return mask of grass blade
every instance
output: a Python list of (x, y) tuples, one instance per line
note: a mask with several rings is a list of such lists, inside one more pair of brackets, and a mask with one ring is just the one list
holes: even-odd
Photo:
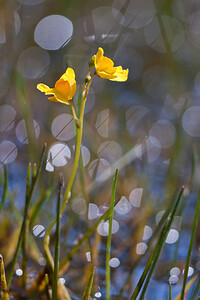
[(82, 300), (89, 300), (92, 287), (94, 275), (95, 269), (95, 267), (94, 267), (90, 276), (86, 289), (82, 298)]
[(54, 189), (53, 188), (49, 188), (49, 189), (45, 191), (43, 195), (42, 195), (40, 200), (34, 204), (31, 210), (30, 217), (30, 227), (32, 227), (34, 222), (38, 215), (45, 202), (51, 197), (54, 191)]
[[(108, 209), (99, 219), (92, 227), (88, 229), (82, 238), (82, 239), (79, 240), (78, 244), (73, 247), (68, 254), (65, 259), (64, 258), (60, 265), (59, 273), (62, 274), (62, 272), (66, 269), (66, 265), (68, 265), (68, 263), (76, 252), (78, 251), (81, 246), (91, 235), (97, 228), (100, 223), (104, 220), (108, 218), (110, 214), (110, 209)], [(120, 198), (115, 202), (114, 206), (118, 205), (117, 204), (120, 200)]]
[[(184, 190), (184, 188), (182, 188), (180, 192), (177, 200), (174, 206), (171, 216), (166, 222), (161, 232), (157, 242), (148, 261), (144, 270), (136, 287), (130, 299), (132, 300), (136, 300), (137, 297), (140, 291), (145, 280), (146, 280), (145, 284), (145, 288), (143, 290), (142, 295), (144, 298), (145, 291), (149, 282), (148, 282), (150, 279), (159, 257), (164, 243), (171, 226), (180, 201)], [(148, 278), (147, 275), (148, 274)]]
[(8, 177), (7, 166), (8, 165), (4, 164), (4, 185), (2, 198), (0, 206), (0, 213), (2, 209), (3, 209), (7, 195), (8, 189)]
[(190, 260), (191, 257), (193, 244), (196, 230), (198, 219), (200, 207), (200, 192), (199, 195), (195, 212), (195, 214), (192, 229), (190, 241), (186, 262), (184, 274), (183, 284), (181, 294), (181, 298), (179, 299), (183, 300), (184, 298), (184, 296), (186, 284), (188, 272)]
[[(11, 263), (11, 267), (10, 272), (8, 278), (8, 289), (10, 286), (14, 270), (15, 265), (20, 248), (22, 242), (23, 234), (23, 233), (25, 229), (27, 216), (28, 216), (28, 209), (29, 209), (32, 197), (36, 184), (40, 172), (47, 146), (45, 142), (40, 159), (36, 173), (35, 171), (36, 169), (34, 168), (33, 176), (31, 184), (29, 188), (27, 187), (29, 189), (29, 193), (27, 198), (26, 196), (26, 200), (24, 212), (24, 216), (23, 220), (19, 237), (16, 249)], [(28, 169), (27, 175), (27, 179), (28, 181), (29, 174), (31, 171), (31, 164), (29, 164)]]
[[(190, 288), (194, 282), (197, 278), (197, 275), (194, 276), (194, 277), (190, 279), (190, 280), (187, 284), (185, 288), (184, 298), (184, 300)], [(181, 293), (174, 299), (176, 300), (180, 300), (181, 298)]]
[(26, 199), (25, 203), (24, 216), (22, 224), (18, 241), (16, 249), (12, 260), (11, 265), (10, 272), (8, 278), (8, 289), (10, 286), (14, 270), (15, 265), (20, 248), (22, 241), (23, 235), (25, 228), (26, 224), (26, 220), (28, 212), (28, 210), (30, 203), (31, 197), (28, 196), (30, 195), (28, 192), (30, 187), (30, 183), (29, 181), (31, 174), (31, 163), (29, 163), (27, 174), (26, 192)]
[(57, 216), (56, 235), (55, 246), (54, 265), (53, 277), (52, 294), (52, 300), (56, 300), (57, 298), (57, 291), (58, 277), (59, 261), (60, 243), (60, 217), (61, 219), (60, 212), (60, 208), (62, 191), (63, 183), (63, 178), (64, 177), (60, 176), (59, 183), (58, 193), (57, 208)]
[(182, 188), (177, 200), (175, 204), (171, 214), (168, 219), (163, 229), (163, 233), (160, 234), (158, 241), (158, 245), (156, 253), (154, 258), (153, 259), (152, 264), (150, 268), (149, 272), (145, 281), (144, 287), (143, 287), (141, 295), (139, 299), (141, 299), (142, 300), (144, 297), (149, 283), (152, 275), (156, 266), (158, 260), (160, 256), (163, 246), (168, 234), (174, 219), (176, 213), (181, 199), (183, 194), (184, 188)]
[(112, 189), (112, 193), (110, 209), (109, 227), (109, 231), (107, 241), (106, 258), (106, 299), (109, 300), (110, 298), (110, 267), (109, 263), (110, 259), (111, 241), (112, 227), (113, 216), (114, 210), (114, 205), (116, 186), (118, 172), (118, 168), (115, 173), (115, 175)]
[[(27, 274), (26, 270), (27, 260), (27, 250), (28, 232), (29, 227), (28, 224), (28, 208), (30, 203), (29, 202), (29, 197), (31, 181), (31, 164), (29, 164), (27, 175), (26, 188), (26, 195), (25, 206), (25, 210), (27, 209), (27, 218), (24, 219), (24, 226), (22, 242), (22, 256), (23, 254), (22, 263), (23, 277), (22, 279), (23, 283), (23, 287), (26, 288), (26, 280)], [(28, 206), (26, 209), (26, 205), (28, 205)]]
[[(147, 244), (147, 248), (149, 249), (149, 248), (154, 240), (154, 239), (157, 235), (165, 223), (170, 213), (171, 209), (171, 206), (173, 202), (174, 204), (174, 199), (173, 197), (168, 208), (164, 213), (157, 226), (155, 230), (152, 235)], [(141, 260), (142, 260), (143, 256), (139, 256), (139, 257), (135, 262), (131, 268), (131, 270), (123, 286), (120, 291), (120, 295), (121, 297), (123, 293), (125, 288), (130, 284), (131, 280), (132, 277), (135, 269), (138, 265)]]
[(43, 147), (42, 152), (38, 166), (37, 170), (34, 168), (33, 176), (31, 185), (30, 190), (29, 197), (32, 198), (33, 193), (38, 179), (41, 169), (44, 159), (45, 154), (46, 152), (47, 146), (46, 142)]
[(49, 290), (49, 281), (48, 274), (45, 274), (45, 288), (46, 298), (47, 300), (51, 300)]
[(8, 289), (6, 281), (6, 279), (4, 265), (3, 259), (2, 255), (0, 255), (0, 259), (1, 271), (1, 299), (3, 300), (7, 300), (11, 299), (9, 298)]

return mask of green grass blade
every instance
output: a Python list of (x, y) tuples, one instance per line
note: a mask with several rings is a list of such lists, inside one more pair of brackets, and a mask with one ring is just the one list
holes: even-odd
[(89, 300), (91, 292), (93, 281), (94, 277), (95, 267), (94, 267), (91, 274), (86, 288), (84, 294), (82, 298), (82, 300)]
[(46, 298), (47, 300), (51, 300), (49, 290), (49, 281), (48, 274), (45, 274), (45, 288)]
[(169, 283), (169, 300), (172, 300), (172, 290), (171, 283)]
[(152, 263), (148, 274), (146, 278), (145, 277), (145, 282), (140, 298), (138, 298), (142, 300), (144, 297), (149, 283), (155, 268), (159, 258), (164, 244), (166, 239), (169, 232), (174, 219), (175, 215), (177, 212), (178, 207), (183, 194), (184, 188), (182, 188), (177, 200), (175, 204), (171, 214), (168, 219), (163, 229), (163, 233), (161, 233), (159, 238), (158, 241), (158, 245), (156, 253), (152, 261)]
[(22, 224), (18, 241), (16, 249), (12, 260), (11, 265), (10, 272), (8, 278), (8, 289), (10, 286), (11, 282), (14, 271), (14, 269), (17, 258), (19, 252), (23, 237), (26, 224), (27, 214), (28, 216), (28, 210), (30, 203), (31, 197), (29, 197), (30, 182), (31, 172), (31, 163), (29, 163), (28, 168), (27, 174), (26, 189), (26, 196), (25, 203), (24, 216)]
[(32, 227), (34, 222), (35, 222), (35, 220), (39, 214), (44, 204), (52, 195), (54, 191), (54, 187), (50, 188), (44, 192), (44, 193), (41, 197), (39, 201), (35, 203), (35, 206), (34, 204), (31, 210), (30, 217), (30, 227)]
[[(149, 248), (154, 240), (154, 239), (160, 231), (160, 230), (163, 226), (167, 219), (170, 213), (171, 209), (172, 203), (174, 203), (174, 199), (173, 197), (168, 208), (164, 213), (157, 226), (155, 230), (152, 235), (147, 244), (147, 248), (149, 249)], [(125, 288), (128, 286), (131, 281), (131, 279), (133, 275), (135, 269), (144, 256), (141, 255), (136, 261), (132, 267), (130, 272), (123, 286), (120, 291), (120, 296), (122, 296)]]
[[(136, 300), (137, 297), (140, 291), (145, 280), (146, 280), (150, 280), (152, 274), (155, 267), (161, 251), (166, 238), (171, 226), (180, 201), (184, 190), (184, 188), (182, 188), (180, 192), (177, 200), (172, 211), (171, 215), (167, 221), (166, 222), (161, 232), (157, 242), (148, 261), (144, 270), (134, 291), (130, 299), (132, 300)], [(145, 292), (145, 288), (144, 287), (142, 296), (144, 296)], [(147, 277), (147, 273), (149, 276), (150, 277)], [(150, 274), (148, 274), (148, 273), (150, 270)], [(145, 286), (147, 282), (148, 285), (148, 282), (146, 281)]]
[[(31, 165), (29, 162), (28, 173), (27, 171), (26, 189), (26, 194), (25, 207), (25, 211), (27, 210), (27, 218), (24, 219), (24, 227), (22, 241), (22, 266), (23, 276), (22, 274), (23, 287), (26, 288), (26, 282), (27, 274), (26, 270), (27, 260), (27, 247), (28, 235), (28, 231), (29, 227), (27, 221), (28, 223), (28, 215), (29, 201), (29, 197), (31, 181)], [(26, 205), (28, 205), (27, 209), (26, 207)]]
[(198, 219), (200, 207), (200, 192), (199, 195), (195, 212), (195, 214), (192, 229), (190, 241), (188, 251), (186, 262), (184, 274), (183, 284), (181, 294), (181, 298), (179, 299), (183, 300), (184, 298), (186, 284), (188, 271), (189, 267), (190, 259), (191, 257), (193, 244), (196, 230)]
[(114, 204), (116, 187), (118, 171), (118, 168), (115, 173), (115, 175), (112, 190), (111, 202), (110, 209), (109, 226), (109, 231), (107, 241), (106, 258), (106, 300), (109, 300), (110, 298), (110, 267), (109, 263), (110, 259), (111, 243), (112, 225), (114, 209)]
[(2, 255), (0, 255), (0, 264), (1, 272), (0, 270), (1, 278), (1, 299), (4, 300), (9, 300), (10, 298), (9, 299), (8, 289), (6, 281), (6, 277), (5, 272), (4, 264)]
[(29, 197), (32, 198), (33, 193), (38, 179), (41, 169), (44, 159), (45, 154), (46, 152), (47, 146), (46, 142), (43, 147), (41, 156), (39, 162), (37, 170), (36, 170), (35, 166), (33, 172), (33, 176), (30, 189)]
[[(191, 287), (196, 280), (198, 275), (197, 274), (189, 280), (185, 288), (184, 299), (186, 299), (187, 294), (189, 291)], [(181, 300), (181, 291), (180, 294), (178, 294), (174, 300)], [(193, 300), (195, 298), (191, 299)]]
[(4, 182), (3, 193), (0, 206), (0, 213), (2, 209), (3, 209), (7, 195), (8, 191), (8, 177), (7, 166), (8, 165), (4, 164)]
[[(33, 172), (33, 176), (31, 184), (29, 187), (27, 185), (27, 189), (29, 189), (29, 193), (27, 198), (27, 192), (26, 195), (26, 200), (24, 212), (24, 216), (23, 220), (19, 237), (17, 245), (11, 264), (10, 272), (8, 278), (8, 289), (10, 286), (14, 270), (15, 265), (20, 248), (22, 241), (23, 235), (26, 225), (26, 221), (28, 214), (28, 212), (30, 205), (32, 197), (39, 175), (44, 158), (47, 146), (45, 143), (44, 145), (41, 156), (35, 176)], [(28, 178), (31, 171), (31, 165), (29, 164), (27, 175), (27, 181), (28, 183)]]
[[(79, 240), (78, 244), (73, 247), (68, 254), (63, 260), (60, 265), (60, 269), (59, 270), (61, 274), (62, 272), (62, 271), (71, 259), (76, 252), (78, 251), (81, 246), (91, 235), (97, 228), (100, 223), (104, 220), (108, 218), (110, 214), (110, 209), (108, 209), (99, 219), (92, 227), (88, 229), (82, 238), (82, 239)], [(117, 204), (120, 200), (120, 198), (115, 202), (114, 206), (118, 205)]]
[(52, 300), (56, 300), (57, 299), (57, 295), (58, 285), (57, 287), (58, 282), (58, 278), (59, 262), (60, 244), (60, 218), (61, 218), (60, 214), (60, 210), (62, 193), (63, 182), (63, 178), (64, 177), (60, 176), (59, 183), (58, 193), (57, 208), (57, 215), (56, 220), (57, 218), (56, 227), (56, 233), (55, 237), (56, 237), (55, 241), (55, 245), (54, 264), (53, 278), (52, 291)]

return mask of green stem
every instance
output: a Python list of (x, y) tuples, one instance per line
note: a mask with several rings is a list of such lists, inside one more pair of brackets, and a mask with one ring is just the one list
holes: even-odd
[(116, 169), (113, 185), (112, 189), (112, 193), (110, 209), (109, 227), (109, 231), (107, 241), (106, 258), (106, 299), (109, 300), (110, 298), (110, 264), (109, 266), (110, 259), (111, 243), (112, 225), (114, 209), (114, 203), (116, 187), (117, 177), (118, 173), (118, 169)]
[(200, 207), (200, 192), (199, 195), (197, 205), (196, 207), (194, 219), (192, 229), (191, 235), (190, 242), (188, 250), (187, 258), (184, 272), (184, 276), (182, 289), (181, 294), (180, 300), (183, 300), (184, 298), (186, 284), (188, 273), (189, 265), (192, 252), (192, 249), (195, 235), (198, 219)]
[[(74, 162), (71, 174), (65, 193), (62, 205), (60, 214), (62, 218), (63, 212), (64, 214), (65, 207), (70, 197), (71, 191), (72, 186), (74, 181), (78, 166), (79, 162), (82, 138), (83, 128), (83, 122), (85, 105), (88, 93), (91, 83), (93, 79), (96, 74), (94, 73), (93, 75), (88, 82), (88, 83), (85, 82), (83, 86), (82, 97), (79, 120), (79, 126), (77, 126), (77, 138), (75, 154)], [(48, 262), (49, 262), (53, 270), (53, 260), (52, 256), (50, 252), (49, 245), (50, 238), (49, 237), (51, 231), (53, 227), (56, 223), (56, 218), (50, 225), (47, 230), (45, 235), (44, 242), (44, 247)]]
[[(28, 168), (27, 174), (26, 191), (26, 198), (24, 212), (24, 218), (22, 224), (20, 233), (17, 245), (11, 264), (10, 272), (8, 276), (8, 280), (7, 283), (9, 289), (11, 283), (14, 271), (15, 264), (18, 256), (19, 251), (21, 246), (22, 240), (24, 236), (24, 232), (26, 225), (26, 220), (31, 199), (30, 194), (30, 186), (31, 168), (31, 163), (29, 163)], [(24, 270), (26, 266), (26, 262), (25, 251), (23, 248), (23, 268)], [(24, 280), (23, 281), (24, 283)]]
[(82, 298), (82, 300), (88, 300), (90, 299), (90, 295), (92, 287), (94, 277), (95, 267), (92, 269), (92, 272), (89, 279), (86, 289)]
[(49, 292), (49, 281), (48, 274), (45, 274), (45, 288), (46, 296), (47, 300), (51, 300)]
[(4, 164), (4, 186), (2, 198), (0, 206), (0, 213), (2, 209), (3, 209), (7, 195), (8, 191), (8, 177), (7, 166), (8, 165)]
[(59, 187), (58, 193), (57, 210), (57, 217), (56, 236), (55, 246), (54, 263), (54, 268), (53, 277), (52, 296), (52, 300), (56, 300), (57, 298), (57, 290), (58, 276), (59, 262), (60, 244), (60, 210), (61, 196), (62, 192), (63, 180), (62, 176), (60, 176)]

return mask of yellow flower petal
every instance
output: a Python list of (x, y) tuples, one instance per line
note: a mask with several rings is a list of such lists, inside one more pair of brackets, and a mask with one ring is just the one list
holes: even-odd
[(99, 48), (96, 56), (96, 64), (98, 65), (102, 58), (103, 58), (104, 50), (101, 48)]
[(45, 93), (49, 91), (50, 90), (52, 89), (50, 88), (46, 85), (41, 83), (42, 84), (38, 84), (37, 87), (37, 89), (41, 91), (41, 92), (45, 92)]
[(59, 93), (60, 95), (61, 93), (62, 97), (64, 97), (68, 98), (70, 91), (70, 85), (68, 81), (63, 79), (60, 79), (56, 82), (55, 87), (55, 94)]
[(70, 85), (74, 83), (75, 79), (75, 74), (73, 69), (69, 68), (67, 68), (66, 72), (59, 78), (62, 79), (63, 79), (69, 82), (70, 84)]
[(104, 52), (102, 48), (99, 48), (97, 54), (93, 56), (94, 63), (96, 70), (97, 75), (101, 78), (106, 79), (108, 79), (114, 81), (126, 81), (128, 77), (128, 69), (124, 70), (123, 70), (121, 66), (114, 67), (114, 64), (112, 60), (107, 57), (103, 56)]
[(114, 64), (112, 60), (106, 57), (103, 57), (99, 63), (99, 68), (98, 66), (99, 70), (101, 70), (113, 67)]
[(58, 102), (58, 100), (54, 97), (56, 96), (51, 96), (53, 97), (50, 97), (47, 99), (53, 102)]
[(71, 86), (71, 90), (69, 96), (69, 100), (71, 100), (76, 92), (76, 80)]
[(128, 69), (125, 70), (121, 69), (123, 70), (118, 69), (120, 70), (116, 70), (116, 72), (114, 74), (116, 77), (112, 79), (111, 77), (110, 80), (113, 81), (123, 82), (127, 80), (129, 71)]
[(47, 85), (43, 84), (38, 84), (37, 87), (41, 92), (45, 92), (46, 96), (47, 94), (51, 94), (54, 96), (47, 98), (51, 101), (55, 102), (59, 102), (64, 103), (68, 105), (70, 104), (69, 101), (70, 100), (72, 99), (76, 91), (76, 83), (74, 70), (68, 67), (66, 71), (55, 84), (55, 87), (53, 88), (49, 88)]
[(54, 95), (54, 96), (58, 103), (59, 102), (64, 103), (64, 104), (69, 105), (69, 101), (67, 100), (70, 100), (63, 95), (56, 91)]

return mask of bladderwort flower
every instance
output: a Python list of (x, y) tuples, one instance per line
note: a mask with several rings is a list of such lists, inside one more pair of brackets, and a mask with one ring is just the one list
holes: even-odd
[(127, 69), (122, 69), (122, 66), (120, 66), (114, 67), (114, 62), (110, 59), (109, 58), (104, 56), (104, 50), (100, 47), (98, 50), (97, 54), (92, 57), (90, 64), (92, 67), (92, 62), (96, 70), (97, 75), (101, 78), (104, 79), (108, 79), (112, 81), (117, 81), (122, 82), (127, 80), (129, 70)]
[(68, 101), (72, 100), (73, 97), (76, 91), (76, 83), (74, 70), (68, 67), (66, 71), (55, 84), (55, 88), (50, 88), (46, 85), (42, 83), (38, 84), (37, 87), (40, 91), (45, 93), (45, 95), (54, 95), (48, 98), (51, 101), (56, 102), (60, 102), (68, 105), (72, 104)]
[[(64, 103), (71, 106), (76, 125), (77, 126), (76, 130), (77, 134), (76, 139), (76, 146), (75, 151), (74, 162), (69, 180), (65, 192), (60, 212), (61, 217), (64, 214), (65, 207), (71, 196), (71, 189), (74, 182), (79, 162), (80, 152), (81, 154), (81, 148), (83, 129), (84, 114), (85, 106), (89, 90), (94, 77), (97, 75), (101, 78), (108, 79), (114, 81), (127, 81), (129, 69), (124, 70), (121, 66), (114, 67), (114, 62), (110, 59), (103, 56), (104, 52), (102, 48), (99, 48), (97, 54), (92, 57), (89, 63), (89, 70), (84, 81), (82, 91), (82, 95), (80, 104), (79, 119), (77, 119), (74, 108), (72, 98), (76, 91), (76, 86), (75, 75), (73, 70), (69, 68), (66, 71), (56, 83), (54, 88), (50, 88), (43, 84), (38, 84), (37, 87), (40, 91), (45, 92), (46, 95), (53, 95), (53, 97), (48, 98), (49, 100)], [(44, 239), (44, 247), (47, 259), (50, 266), (54, 269), (54, 263), (53, 258), (51, 254), (49, 246), (50, 238), (50, 233), (53, 227), (57, 223), (55, 218), (47, 229)], [(64, 260), (61, 269), (65, 267), (66, 263)], [(95, 67), (95, 71), (91, 76), (91, 71)], [(67, 262), (68, 264), (68, 257)]]

